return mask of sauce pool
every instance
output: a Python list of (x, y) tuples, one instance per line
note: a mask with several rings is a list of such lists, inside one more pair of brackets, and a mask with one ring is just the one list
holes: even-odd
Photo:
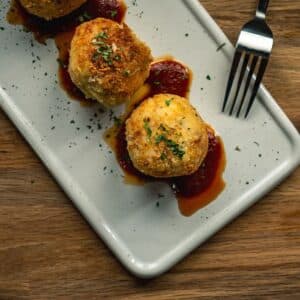
[(151, 96), (156, 94), (167, 93), (174, 94), (183, 97), (187, 97), (192, 77), (191, 71), (180, 63), (170, 58), (165, 59), (152, 64), (149, 77), (146, 82), (151, 85)]

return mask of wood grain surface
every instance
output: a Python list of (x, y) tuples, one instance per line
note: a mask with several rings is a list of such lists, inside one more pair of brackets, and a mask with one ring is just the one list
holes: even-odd
[[(91, 229), (51, 177), (36, 156), (4, 114), (0, 113), (0, 299), (145, 299), (209, 299), (214, 298), (227, 299), (300, 299), (300, 172), (299, 168), (282, 184), (261, 201), (203, 245), (166, 274), (154, 280), (142, 281), (135, 278), (126, 271)], [(300, 131), (300, 1), (272, 0), (268, 19), (276, 40), (275, 48), (264, 82), (275, 98), (295, 125)], [(241, 26), (252, 16), (256, 0), (202, 0), (203, 4), (233, 42)]]

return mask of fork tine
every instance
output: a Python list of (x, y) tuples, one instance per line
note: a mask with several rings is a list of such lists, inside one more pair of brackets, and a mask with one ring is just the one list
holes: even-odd
[(238, 82), (238, 84), (235, 96), (231, 107), (229, 115), (231, 116), (232, 114), (237, 100), (240, 90), (244, 76), (248, 63), (250, 56), (249, 54), (245, 54), (243, 64), (241, 69), (240, 76)]
[(255, 55), (252, 60), (252, 61), (248, 75), (244, 90), (243, 94), (239, 107), (236, 117), (239, 118), (240, 113), (245, 100), (246, 95), (255, 69), (258, 59), (257, 55), (256, 57)]
[(261, 82), (265, 71), (268, 63), (268, 58), (262, 58), (258, 73), (256, 79), (255, 83), (249, 103), (246, 111), (245, 118), (247, 118), (253, 104)]
[(226, 111), (225, 110), (228, 99), (232, 86), (235, 77), (236, 71), (237, 70), (240, 60), (241, 56), (241, 52), (237, 50), (236, 50), (229, 77), (226, 90), (225, 96), (222, 109), (222, 112)]

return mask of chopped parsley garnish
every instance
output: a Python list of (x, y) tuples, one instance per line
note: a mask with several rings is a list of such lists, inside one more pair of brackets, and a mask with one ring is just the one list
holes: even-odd
[(130, 75), (130, 70), (125, 70), (123, 73), (123, 74), (125, 77), (129, 77)]
[(173, 141), (171, 140), (167, 140), (166, 143), (168, 147), (173, 153), (173, 154), (177, 156), (181, 159), (182, 159), (185, 153), (185, 151), (181, 149), (179, 145)]
[(101, 56), (104, 61), (109, 65), (111, 66), (113, 64), (112, 60), (112, 56), (113, 52), (112, 47), (110, 45), (104, 44), (105, 45), (101, 45), (96, 49), (96, 53), (95, 51), (92, 58), (94, 62), (96, 60), (100, 57), (98, 56)]
[(108, 39), (108, 34), (105, 32), (103, 31), (96, 36), (94, 38), (92, 41), (93, 45), (97, 46), (97, 48), (92, 57), (92, 61), (95, 62), (101, 57), (109, 66), (112, 66), (113, 64), (113, 60), (112, 62), (113, 56), (112, 58), (113, 52), (112, 46), (107, 44), (104, 40)]
[(159, 84), (160, 86), (160, 81), (154, 81), (153, 84), (158, 86)]
[(174, 98), (169, 98), (171, 99), (167, 99), (165, 102), (167, 106), (170, 106), (171, 103)]
[(158, 144), (161, 142), (164, 142), (169, 149), (170, 149), (173, 154), (177, 156), (181, 159), (182, 159), (185, 154), (185, 151), (181, 149), (181, 147), (177, 143), (172, 140), (168, 139), (165, 135), (161, 134), (162, 135), (157, 135), (155, 139), (157, 145)]
[(120, 127), (122, 124), (122, 120), (116, 117), (114, 117), (114, 124), (118, 127)]
[(167, 140), (168, 139), (164, 136), (166, 135), (158, 135), (155, 137), (155, 141), (157, 145), (158, 144), (163, 141)]
[(167, 132), (167, 130), (163, 124), (160, 124), (159, 128), (157, 128), (163, 131)]
[(102, 32), (98, 34), (95, 38), (97, 39), (101, 38), (102, 39), (108, 39), (108, 34), (104, 31), (102, 31)]
[(207, 75), (206, 78), (207, 80), (211, 80), (211, 76), (209, 75)]
[(65, 63), (62, 59), (58, 58), (57, 61), (60, 65), (61, 67), (65, 69), (66, 68), (68, 67), (67, 63)]
[(160, 157), (160, 159), (164, 161), (165, 160), (167, 159), (167, 155), (164, 153), (162, 153)]
[(95, 39), (91, 42), (95, 45), (100, 46), (106, 46), (106, 43), (101, 40), (97, 40)]
[(148, 119), (144, 119), (144, 128), (146, 132), (148, 137), (150, 138), (152, 135), (152, 131), (149, 124), (150, 121), (149, 118)]
[(121, 56), (118, 54), (116, 55), (115, 55), (113, 59), (116, 61), (120, 61), (121, 60)]
[(112, 10), (110, 13), (112, 18), (113, 18), (119, 13), (115, 10)]
[(83, 14), (78, 17), (79, 22), (83, 23), (83, 22), (91, 20), (93, 18), (86, 12), (83, 13)]

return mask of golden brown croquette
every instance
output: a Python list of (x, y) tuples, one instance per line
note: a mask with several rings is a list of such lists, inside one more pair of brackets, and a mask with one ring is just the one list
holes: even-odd
[(127, 145), (130, 157), (135, 167), (144, 174), (154, 177), (162, 178), (182, 176), (192, 174), (199, 168), (207, 153), (208, 149), (208, 138), (206, 126), (194, 108), (192, 107), (187, 99), (171, 94), (159, 94), (145, 100), (139, 107), (135, 109), (129, 118), (126, 123), (126, 135)]
[(106, 106), (111, 107), (122, 103), (129, 99), (139, 87), (141, 87), (149, 74), (150, 64), (152, 60), (151, 51), (147, 45), (139, 40), (131, 29), (124, 23), (120, 24), (109, 19), (98, 18), (85, 23), (76, 28), (76, 32), (71, 44), (69, 71), (72, 80), (77, 87), (85, 94), (86, 98), (96, 100)]

